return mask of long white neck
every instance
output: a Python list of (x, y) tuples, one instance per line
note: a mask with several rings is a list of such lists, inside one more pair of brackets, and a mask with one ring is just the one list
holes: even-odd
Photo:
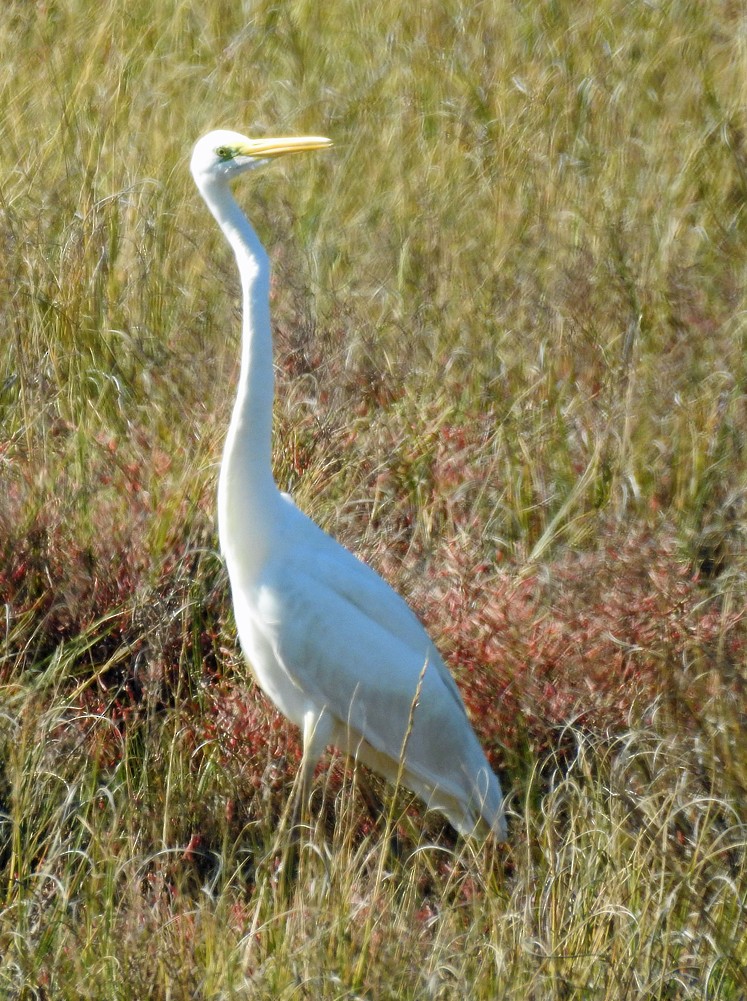
[(221, 543), (231, 569), (233, 550), (241, 548), (243, 565), (256, 564), (260, 561), (275, 521), (279, 494), (272, 475), (272, 418), (274, 387), (273, 353), (269, 305), (270, 263), (263, 246), (226, 185), (221, 184), (200, 189), (204, 198), (235, 254), (241, 280), (243, 304), (243, 323), (240, 374), (236, 397), (226, 440), (220, 474), (218, 497), (218, 518)]

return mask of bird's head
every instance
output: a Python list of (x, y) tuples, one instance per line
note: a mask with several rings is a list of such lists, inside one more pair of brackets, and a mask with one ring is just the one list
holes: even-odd
[(191, 161), (191, 172), (199, 187), (208, 186), (217, 182), (228, 182), (236, 176), (269, 160), (290, 153), (322, 149), (331, 146), (331, 141), (323, 137), (308, 136), (252, 139), (231, 130), (215, 130), (200, 138), (194, 146)]

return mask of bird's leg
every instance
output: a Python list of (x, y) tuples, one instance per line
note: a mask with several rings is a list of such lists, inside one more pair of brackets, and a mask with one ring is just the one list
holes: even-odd
[(300, 824), (307, 814), (315, 767), (330, 739), (332, 727), (331, 722), (324, 709), (320, 711), (311, 709), (304, 714), (303, 729), (303, 752), (298, 783), (291, 820), (292, 831), (297, 831)]
[[(304, 714), (302, 733), (303, 739), (303, 751), (301, 763), (292, 794), (289, 836), (282, 849), (282, 855), (277, 869), (278, 877), (285, 881), (294, 879), (298, 866), (300, 837), (302, 824), (308, 815), (313, 776), (316, 764), (328, 742), (331, 735), (331, 725), (325, 713), (311, 710)], [(282, 836), (279, 832), (276, 848), (280, 847)]]
[(366, 775), (356, 769), (355, 776), (358, 788), (373, 823), (377, 824), (384, 813), (384, 804), (380, 796), (376, 793)]
[(301, 762), (299, 775), (294, 793), (294, 800), (291, 818), (291, 829), (293, 837), (297, 838), (300, 825), (308, 815), (309, 801), (316, 759), (308, 753), (305, 746)]

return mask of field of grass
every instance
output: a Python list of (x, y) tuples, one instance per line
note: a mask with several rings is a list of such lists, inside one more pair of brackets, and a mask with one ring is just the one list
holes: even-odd
[[(747, 14), (734, 0), (381, 2), (285, 0), (5, 0), (0, 16), (0, 998), (18, 1001), (237, 999), (724, 999), (747, 997)], [(273, 259), (277, 374), (276, 479), (313, 518), (381, 572), (418, 611), (453, 668), (479, 734), (510, 798), (510, 843), (477, 847), (381, 784), (386, 816), (368, 814), (353, 771), (331, 752), (317, 773), (313, 819), (295, 860), (287, 857), (286, 810), (300, 754), (297, 734), (264, 702), (239, 654), (215, 526), (216, 475), (238, 367), (239, 308), (234, 263), (187, 173), (192, 142), (210, 128), (329, 135), (335, 149), (279, 163), (236, 187)]]

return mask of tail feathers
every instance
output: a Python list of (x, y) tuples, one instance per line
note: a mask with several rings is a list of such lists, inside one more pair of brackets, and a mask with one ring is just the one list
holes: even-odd
[(495, 773), (486, 765), (479, 773), (474, 785), (474, 795), (478, 798), (480, 817), (477, 825), (479, 834), (484, 828), (488, 829), (486, 833), (491, 835), (498, 841), (506, 841), (509, 833), (506, 823), (506, 813), (501, 785)]
[(415, 756), (408, 753), (405, 765), (383, 752), (377, 750), (362, 737), (352, 744), (350, 729), (346, 728), (337, 739), (333, 734), (332, 742), (391, 782), (400, 783), (418, 796), (428, 808), (443, 813), (455, 829), (464, 836), (483, 839), (491, 837), (498, 841), (506, 841), (507, 828), (502, 794), (500, 784), (475, 739), (472, 753), (463, 757), (460, 764), (454, 765), (450, 762), (440, 769), (424, 768)]
[(434, 809), (444, 813), (454, 828), (464, 836), (484, 840), (491, 836), (497, 843), (507, 840), (507, 827), (503, 797), (499, 781), (486, 762), (474, 776), (470, 776), (464, 790), (464, 795), (458, 798), (445, 792), (444, 787), (438, 787), (428, 796), (424, 796), (422, 786), (419, 790), (414, 782), (409, 784), (427, 803), (429, 809)]
[(505, 841), (507, 837), (507, 828), (503, 798), (499, 780), (486, 763), (478, 772), (471, 782), (472, 794), (469, 805), (471, 829), (465, 830), (457, 826), (461, 833), (481, 837), (491, 836), (497, 841)]

